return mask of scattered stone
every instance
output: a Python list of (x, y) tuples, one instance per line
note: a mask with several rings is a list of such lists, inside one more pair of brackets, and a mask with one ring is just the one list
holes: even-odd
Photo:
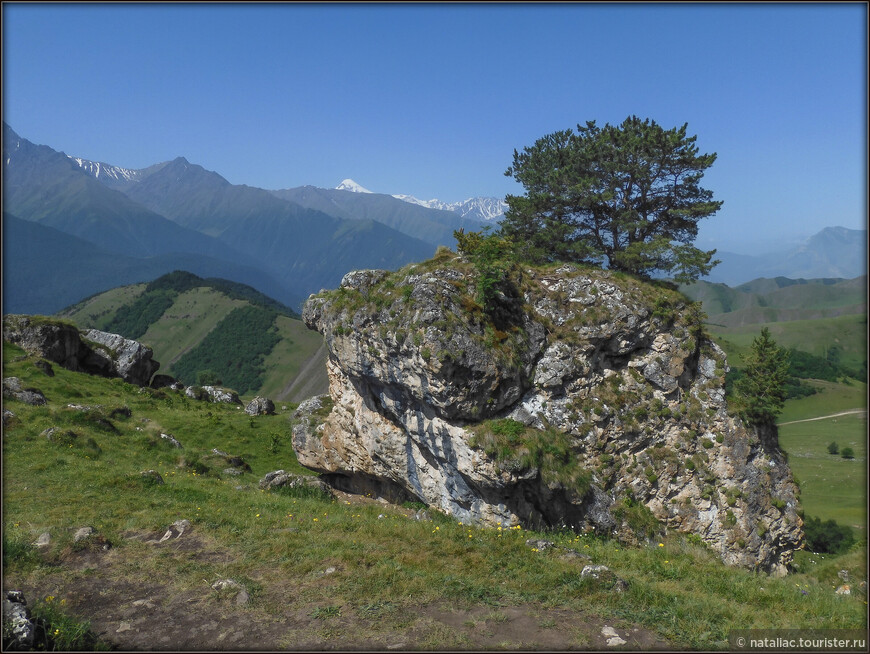
[(165, 483), (162, 477), (158, 471), (151, 469), (140, 472), (140, 474), (143, 477), (151, 479), (158, 485), (162, 485)]
[(606, 643), (608, 647), (613, 647), (623, 645), (627, 642), (619, 636), (617, 632), (610, 626), (603, 627), (601, 632), (603, 637), (607, 638)]
[(273, 471), (268, 473), (260, 480), (259, 485), (261, 489), (270, 488), (273, 480), (280, 477), (289, 477), (282, 468), (279, 470)]
[(130, 622), (128, 621), (122, 621), (119, 627), (116, 631), (116, 633), (123, 633), (123, 632), (132, 630), (132, 626)]
[(550, 541), (542, 539), (528, 539), (525, 544), (529, 547), (540, 551), (544, 551), (554, 546), (554, 543)]
[(48, 376), (52, 378), (55, 374), (53, 368), (49, 362), (43, 359), (38, 359), (34, 365)]
[(37, 539), (33, 544), (36, 548), (42, 548), (46, 547), (50, 544), (51, 538), (49, 532), (43, 532)]
[(242, 404), (237, 394), (234, 390), (210, 386), (190, 386), (185, 391), (185, 395), (193, 399), (202, 400), (208, 400), (215, 403), (221, 403)]
[(46, 404), (47, 400), (43, 393), (38, 389), (34, 388), (24, 388), (20, 379), (16, 377), (3, 378), (3, 396), (17, 400), (30, 405), (42, 405)]
[(378, 520), (386, 518), (386, 515), (384, 514), (379, 514), (377, 517)]
[(618, 593), (626, 592), (629, 588), (629, 584), (625, 579), (618, 578), (614, 584), (611, 590)]
[(245, 462), (241, 457), (229, 454), (216, 448), (213, 448), (212, 453), (214, 456), (221, 457), (226, 464), (238, 469), (238, 471), (229, 474), (240, 474), (243, 472), (250, 472), (251, 470), (250, 465)]
[(241, 585), (236, 581), (232, 579), (226, 578), (228, 579), (220, 579), (212, 584), (212, 588), (217, 591), (236, 590), (241, 588)]
[(837, 588), (835, 592), (838, 595), (851, 595), (851, 588), (849, 584), (845, 584)]
[(245, 408), (245, 413), (252, 416), (261, 415), (273, 415), (275, 411), (274, 403), (270, 399), (259, 396), (255, 396), (248, 404)]
[(27, 651), (32, 650), (34, 643), (36, 627), (31, 618), (30, 612), (26, 605), (26, 601), (22, 592), (15, 590), (5, 592), (3, 607), (3, 651), (10, 651), (14, 650)]
[(141, 599), (139, 600), (132, 601), (132, 605), (138, 607), (144, 607), (149, 609), (153, 609), (156, 607), (150, 599)]
[(161, 543), (174, 537), (176, 539), (181, 537), (183, 533), (191, 527), (191, 523), (186, 519), (181, 519), (173, 523), (169, 527), (161, 539), (157, 542)]
[(232, 579), (220, 579), (212, 584), (212, 589), (220, 593), (224, 593), (235, 596), (234, 603), (240, 606), (245, 604), (249, 601), (250, 597), (245, 588), (238, 582)]
[(838, 572), (838, 576), (843, 582), (848, 584), (850, 580), (850, 575), (848, 570), (844, 569), (843, 569), (839, 571)]
[(324, 572), (324, 575), (329, 575), (335, 573), (337, 569), (336, 568), (331, 566), (332, 567), (328, 567)]
[(581, 572), (581, 578), (585, 578), (590, 577), (594, 579), (599, 579), (606, 573), (611, 573), (610, 569), (606, 566), (602, 565), (585, 565)]
[(5, 409), (3, 411), (2, 425), (5, 427), (10, 426), (13, 422), (15, 420), (16, 416), (11, 410)]
[(243, 470), (236, 468), (227, 468), (223, 470), (223, 473), (226, 474), (233, 476), (238, 476), (243, 474), (244, 472)]
[(89, 526), (85, 526), (78, 529), (75, 533), (73, 539), (74, 542), (77, 543), (88, 538), (92, 536), (95, 532), (94, 528)]
[(421, 509), (416, 512), (415, 516), (414, 516), (416, 520), (420, 521), (431, 522), (432, 520), (431, 516), (428, 510), (424, 509)]
[(173, 447), (181, 449), (182, 447), (181, 443), (172, 435), (170, 434), (161, 433), (160, 435), (162, 439), (163, 439), (170, 443)]

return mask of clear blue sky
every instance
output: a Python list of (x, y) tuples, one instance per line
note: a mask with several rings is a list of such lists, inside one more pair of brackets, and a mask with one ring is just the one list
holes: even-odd
[(631, 114), (653, 119), (667, 128), (687, 123), (702, 152), (718, 152), (718, 159), (703, 181), (725, 205), (715, 217), (703, 221), (698, 245), (745, 252), (809, 235), (830, 224), (864, 229), (867, 215), (867, 4), (690, 5), (686, 4), (434, 5), (64, 5), (3, 3), (3, 117), (23, 137), (70, 154), (136, 169), (182, 155), (238, 184), (281, 189), (306, 184), (332, 188), (347, 176), (374, 191), (448, 200), (522, 193), (522, 188), (503, 174), (514, 152), (548, 133), (590, 121), (618, 123)]

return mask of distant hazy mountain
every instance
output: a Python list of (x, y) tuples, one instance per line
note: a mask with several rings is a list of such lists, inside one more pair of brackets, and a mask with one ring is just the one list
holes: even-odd
[[(428, 258), (434, 251), (434, 245), (391, 227), (388, 220), (376, 221), (365, 215), (354, 216), (352, 220), (328, 204), (322, 212), (317, 205), (308, 207), (272, 192), (243, 185), (233, 185), (217, 173), (179, 157), (138, 171), (111, 175), (104, 173), (95, 178), (120, 190), (131, 200), (183, 226), (217, 238), (282, 282), (296, 295), (304, 297), (323, 288), (335, 287), (348, 270), (364, 268), (397, 268), (407, 263)], [(89, 162), (74, 159), (86, 171), (107, 170), (105, 164), (98, 167)], [(341, 196), (359, 198), (362, 194), (333, 191)]]
[(270, 191), (277, 197), (307, 208), (317, 210), (327, 214), (351, 220), (374, 220), (390, 227), (406, 235), (430, 244), (433, 248), (439, 245), (454, 247), (453, 232), (461, 228), (477, 231), (484, 225), (479, 221), (463, 217), (453, 212), (428, 208), (403, 202), (389, 195), (357, 190), (351, 192), (350, 187), (363, 188), (349, 180), (344, 180), (345, 189), (326, 189), (310, 186)]
[(87, 240), (108, 251), (131, 256), (151, 256), (172, 252), (188, 252), (231, 259), (240, 255), (232, 248), (204, 234), (183, 227), (99, 182), (71, 159), (47, 146), (34, 144), (18, 135), (4, 122), (3, 145), (3, 210), (21, 219), (35, 222)]
[(298, 306), (303, 298), (288, 292), (285, 286), (263, 271), (234, 262), (192, 253), (167, 253), (145, 258), (139, 258), (107, 251), (91, 242), (35, 222), (23, 220), (4, 212), (3, 219), (3, 313), (51, 314), (85, 297), (125, 284), (148, 281), (174, 270), (186, 269), (204, 277), (218, 277), (232, 279), (255, 287), (290, 306)]
[(830, 318), (842, 315), (866, 314), (866, 274), (852, 279), (791, 279), (783, 277), (757, 279), (733, 288), (721, 283), (699, 281), (687, 286), (681, 286), (680, 290), (693, 300), (702, 302), (709, 323), (727, 327), (738, 327), (749, 324)]
[(715, 258), (722, 260), (704, 280), (734, 286), (759, 278), (784, 277), (794, 279), (840, 278), (851, 279), (867, 273), (867, 230), (854, 230), (841, 227), (828, 227), (798, 246), (789, 250), (761, 255), (745, 255), (728, 252), (717, 252)]

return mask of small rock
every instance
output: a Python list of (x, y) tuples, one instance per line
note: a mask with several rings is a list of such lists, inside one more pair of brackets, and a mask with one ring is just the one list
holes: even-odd
[(266, 488), (272, 480), (281, 475), (285, 475), (285, 470), (281, 469), (267, 473), (259, 482), (261, 488)]
[(16, 377), (10, 377), (3, 380), (3, 396), (12, 398), (30, 405), (43, 405), (47, 403), (47, 399), (41, 391), (35, 388), (24, 388), (21, 383), (20, 379)]
[(848, 570), (844, 569), (843, 569), (839, 571), (838, 572), (838, 577), (845, 583), (849, 583), (850, 579), (850, 575)]
[(231, 590), (240, 589), (241, 585), (236, 581), (232, 579), (226, 578), (228, 579), (220, 579), (212, 584), (212, 589), (219, 591)]
[(240, 606), (248, 603), (249, 599), (249, 595), (246, 590), (242, 589), (236, 596), (235, 600), (235, 604)]
[(30, 612), (26, 605), (26, 601), (22, 591), (6, 591), (3, 604), (3, 651), (22, 650), (31, 650), (34, 643), (36, 628), (31, 619)]
[(849, 585), (845, 584), (836, 589), (835, 593), (838, 595), (851, 595), (851, 589)]
[(324, 572), (325, 575), (329, 575), (334, 573), (336, 572), (336, 568), (331, 566), (332, 567), (328, 567)]
[(607, 638), (606, 643), (608, 647), (620, 646), (626, 644), (626, 641), (620, 637), (616, 631), (610, 626), (603, 627), (601, 632), (603, 637)]
[(9, 426), (16, 417), (14, 413), (8, 409), (4, 409), (3, 412), (2, 425), (5, 427)]
[(172, 435), (170, 434), (160, 433), (161, 438), (169, 442), (173, 447), (178, 448), (182, 448), (181, 443)]
[(132, 626), (130, 622), (126, 621), (122, 621), (119, 626), (119, 627), (116, 631), (116, 633), (121, 633), (132, 630)]
[(252, 416), (261, 415), (273, 415), (275, 411), (274, 403), (270, 399), (258, 396), (249, 402), (245, 409), (245, 413)]
[(416, 512), (415, 516), (414, 516), (416, 520), (420, 521), (431, 522), (432, 520), (430, 513), (426, 509), (421, 509)]
[(39, 536), (37, 540), (33, 543), (35, 547), (40, 548), (47, 547), (50, 543), (51, 538), (49, 532), (44, 532)]
[(226, 474), (234, 476), (238, 476), (243, 474), (243, 470), (241, 470), (237, 468), (227, 468), (223, 470), (223, 473)]
[(88, 538), (95, 533), (95, 529), (89, 526), (85, 526), (78, 529), (75, 533), (73, 539), (75, 543), (79, 542)]
[(138, 607), (144, 607), (150, 609), (156, 608), (150, 599), (142, 599), (138, 600), (132, 601), (132, 605)]
[(36, 361), (34, 365), (48, 376), (53, 378), (54, 374), (53, 368), (49, 362), (45, 360), (41, 359)]
[(528, 539), (525, 544), (529, 547), (540, 551), (544, 551), (554, 546), (554, 543), (550, 541), (542, 539)]
[(191, 524), (187, 519), (182, 519), (174, 522), (169, 527), (163, 536), (158, 542), (161, 543), (173, 537), (180, 538), (185, 531), (190, 528)]
[(585, 565), (581, 572), (581, 578), (585, 578), (590, 577), (596, 579), (600, 578), (603, 573), (610, 572), (610, 570), (607, 566), (601, 565)]

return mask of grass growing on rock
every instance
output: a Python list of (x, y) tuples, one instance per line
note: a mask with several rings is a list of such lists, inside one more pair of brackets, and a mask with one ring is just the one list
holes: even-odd
[[(222, 616), (241, 614), (248, 624), (265, 623), (291, 647), (305, 641), (350, 646), (363, 641), (378, 649), (395, 642), (468, 646), (469, 626), (449, 630), (431, 617), (439, 607), (464, 608), (486, 607), (487, 614), (527, 605), (544, 615), (556, 611), (639, 624), (679, 647), (720, 648), (733, 628), (866, 628), (866, 595), (836, 596), (836, 571), (847, 566), (855, 579), (866, 579), (865, 547), (825, 560), (801, 557), (799, 572), (782, 580), (724, 566), (713, 553), (676, 534), (646, 547), (628, 548), (614, 541), (565, 531), (538, 532), (464, 525), (431, 509), (432, 521), (414, 520), (414, 510), (345, 496), (260, 491), (257, 480), (274, 469), (304, 474), (291, 449), (289, 413), (251, 418), (233, 406), (198, 402), (171, 391), (144, 392), (119, 380), (92, 377), (58, 368), (49, 378), (19, 348), (4, 345), (4, 373), (45, 392), (49, 404), (34, 407), (10, 399), (4, 406), (15, 414), (4, 430), (4, 574), (7, 583), (67, 600), (65, 612), (81, 620), (96, 620), (82, 594), (87, 587), (140, 589), (160, 584), (165, 601), (190, 597), (194, 607)], [(606, 565), (630, 584), (622, 594), (579, 575), (583, 564), (563, 557), (568, 548), (589, 556), (593, 563)], [(210, 586), (224, 577), (238, 580), (251, 598), (248, 605), (236, 608)], [(526, 448), (530, 463), (536, 460), (534, 436), (508, 424), (493, 439), (514, 439), (513, 452)], [(235, 476), (209, 456), (213, 448), (241, 457), (252, 470)], [(162, 545), (147, 543), (180, 518), (191, 521), (190, 531)], [(314, 621), (317, 640), (304, 641), (292, 625), (301, 619)], [(75, 439), (54, 441), (40, 435), (50, 427), (77, 433)], [(556, 547), (536, 552), (525, 543), (530, 537), (552, 540)], [(75, 544), (73, 533), (86, 524), (97, 531), (91, 539)], [(112, 430), (66, 404), (100, 407), (84, 413), (111, 422)], [(39, 553), (31, 545), (44, 531), (51, 534), (51, 543)], [(160, 433), (172, 434), (184, 447), (175, 449)], [(165, 483), (140, 473), (156, 470)], [(575, 645), (589, 635), (577, 634)]]

